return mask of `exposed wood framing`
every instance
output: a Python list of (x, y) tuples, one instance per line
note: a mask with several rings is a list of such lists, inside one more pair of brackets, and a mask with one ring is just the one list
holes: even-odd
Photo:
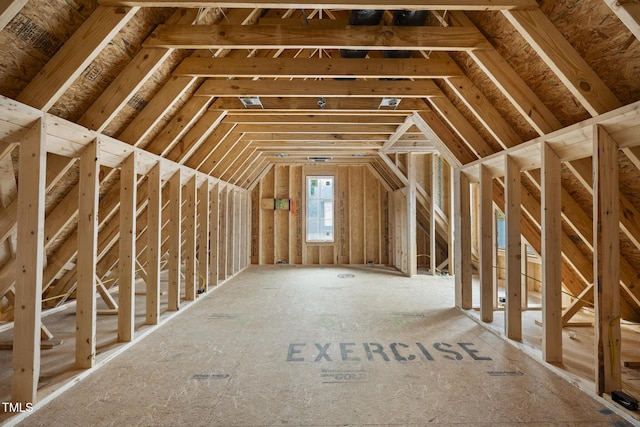
[(620, 102), (613, 93), (602, 81), (557, 29), (545, 14), (539, 9), (523, 11), (503, 11), (504, 15), (518, 30), (525, 39), (545, 61), (548, 65), (563, 82), (572, 93), (585, 107), (594, 116), (622, 106)]
[(493, 196), (493, 179), (486, 167), (482, 166), (480, 172), (479, 192), (480, 198), (480, 227), (482, 235), (480, 245), (480, 310), (482, 322), (493, 322), (494, 300), (494, 267), (493, 260), (494, 244), (493, 227), (492, 223), (494, 219)]
[[(532, 8), (538, 5), (532, 0), (504, 0), (493, 2), (489, 5), (474, 0), (454, 1), (431, 1), (427, 2), (415, 0), (390, 3), (386, 1), (350, 2), (345, 3), (334, 0), (319, 2), (305, 0), (294, 3), (278, 2), (267, 0), (259, 0), (250, 2), (215, 2), (218, 7), (224, 7), (247, 8), (251, 9), (258, 8), (264, 9), (269, 8), (285, 8), (328, 9), (388, 9), (393, 10), (397, 9), (436, 10), (494, 10), (524, 8)], [(101, 3), (105, 5), (121, 6), (134, 5), (146, 7), (174, 7), (177, 3), (184, 7), (209, 7), (210, 1), (203, 0), (179, 0), (175, 1), (167, 0), (102, 0)]]
[[(173, 49), (141, 49), (133, 59), (127, 64), (125, 68), (83, 115), (77, 123), (102, 133), (105, 128), (144, 84), (159, 68), (172, 53)], [(198, 10), (187, 10), (187, 14), (180, 10), (174, 13), (169, 22), (180, 24), (191, 24), (197, 17)]]
[[(368, 59), (314, 58), (303, 60), (292, 58), (208, 58), (190, 57), (183, 60), (173, 73), (178, 76), (199, 77), (226, 77), (231, 76), (242, 77), (283, 78), (380, 78), (418, 78), (422, 79), (439, 78), (457, 75), (461, 71), (449, 60), (420, 60)], [(274, 91), (263, 88), (257, 89), (253, 83), (244, 83), (236, 88), (232, 85), (233, 91), (243, 91), (245, 95), (264, 96)], [(216, 89), (219, 83), (213, 80), (204, 83), (195, 94), (199, 96), (225, 95), (225, 93), (220, 94)], [(439, 96), (433, 85), (418, 83), (418, 87), (424, 87), (425, 95)], [(332, 83), (320, 83), (321, 87), (326, 86), (329, 91), (327, 95), (344, 85)], [(295, 83), (292, 88), (282, 89), (288, 91), (295, 91), (296, 96), (306, 96), (305, 91), (298, 89)], [(389, 89), (377, 89), (385, 92), (395, 87), (402, 88), (402, 86), (392, 84)], [(367, 87), (362, 83), (355, 85), (356, 91), (359, 86)], [(343, 94), (343, 88), (335, 94)]]
[(146, 269), (147, 273), (146, 284), (146, 323), (153, 326), (159, 322), (160, 310), (160, 282), (162, 239), (161, 233), (162, 219), (162, 188), (161, 165), (159, 161), (151, 170), (147, 176), (148, 194), (147, 217), (147, 256)]
[(472, 309), (472, 282), (471, 250), (470, 187), (470, 183), (466, 175), (457, 167), (454, 172), (455, 200), (455, 239), (456, 243), (455, 248), (455, 288), (456, 306), (465, 309)]
[(407, 156), (407, 176), (408, 181), (406, 194), (407, 204), (407, 231), (407, 254), (408, 262), (406, 274), (409, 278), (417, 274), (417, 258), (416, 233), (417, 228), (416, 217), (416, 212), (417, 208), (416, 203), (416, 159), (414, 154), (410, 153)]
[(522, 340), (521, 280), (521, 228), (520, 224), (521, 208), (521, 173), (518, 164), (509, 156), (504, 157), (506, 171), (505, 180), (505, 237), (506, 259), (506, 278), (505, 293), (506, 297), (505, 312), (505, 333), (508, 338), (515, 340)]
[(594, 193), (593, 216), (594, 255), (595, 323), (595, 349), (596, 359), (595, 374), (596, 392), (600, 395), (621, 389), (621, 333), (620, 329), (619, 244), (618, 226), (619, 222), (618, 173), (617, 148), (616, 143), (602, 127), (596, 125), (593, 129), (594, 148), (593, 157), (593, 187)]
[(219, 203), (219, 238), (218, 245), (219, 249), (218, 264), (218, 280), (225, 280), (227, 277), (227, 259), (228, 253), (227, 249), (228, 231), (228, 187), (226, 185), (220, 186)]
[(542, 286), (543, 300), (542, 304), (543, 314), (543, 343), (542, 347), (544, 360), (551, 363), (562, 363), (562, 274), (561, 261), (562, 257), (561, 220), (562, 203), (561, 198), (562, 193), (558, 190), (561, 186), (561, 161), (549, 146), (544, 144), (542, 154), (542, 225)]
[[(548, 133), (561, 128), (560, 122), (514, 70), (496, 49), (489, 49), (470, 51), (469, 55), (482, 69), (492, 81), (501, 91), (533, 128), (541, 135)], [(473, 24), (463, 12), (453, 11), (448, 15), (454, 25), (463, 26), (473, 26)]]
[(135, 300), (136, 258), (136, 224), (137, 214), (136, 210), (137, 196), (137, 169), (136, 154), (134, 151), (124, 162), (121, 169), (120, 207), (119, 268), (118, 317), (118, 340), (122, 342), (132, 341), (134, 337), (135, 321)]
[(80, 158), (80, 172), (78, 210), (78, 240), (79, 246), (77, 261), (76, 322), (76, 350), (75, 354), (76, 366), (80, 368), (92, 368), (94, 363), (96, 348), (96, 266), (95, 261), (97, 254), (98, 229), (99, 181), (100, 159), (99, 141), (94, 141), (86, 147)]
[[(251, 27), (240, 28), (230, 25), (160, 25), (143, 45), (148, 48), (215, 49), (223, 48), (240, 49), (302, 49), (306, 48), (327, 49), (347, 48), (351, 49), (414, 50), (434, 50), (463, 51), (487, 47), (487, 42), (477, 29), (465, 27), (432, 27), (366, 26), (335, 28), (322, 32), (316, 32), (304, 25), (296, 26), (261, 26), (256, 31)], [(382, 47), (378, 41), (382, 35), (385, 39), (385, 43)]]
[[(441, 92), (432, 80), (411, 81), (390, 81), (382, 87), (375, 81), (364, 81), (318, 80), (311, 86), (304, 80), (283, 81), (257, 80), (217, 80), (211, 79), (201, 85), (195, 96), (238, 97), (246, 96), (273, 97), (289, 96), (298, 97), (312, 97), (317, 98), (319, 92), (327, 97), (372, 97), (421, 98), (433, 96), (441, 96)], [(288, 68), (286, 72), (292, 72)]]
[[(77, 299), (76, 366), (90, 369), (95, 357), (96, 290), (119, 321), (118, 339), (127, 342), (135, 337), (135, 274), (146, 282), (146, 324), (161, 323), (160, 274), (168, 269), (168, 310), (174, 311), (251, 263), (332, 264), (389, 264), (412, 276), (418, 259), (434, 273), (445, 266), (456, 275), (456, 306), (471, 309), (471, 266), (479, 254), (481, 320), (492, 321), (497, 302), (495, 211), (505, 208), (507, 216), (507, 281), (506, 336), (521, 339), (521, 308), (527, 306), (527, 246), (542, 256), (543, 298), (543, 358), (551, 363), (562, 363), (562, 328), (584, 305), (596, 304), (596, 388), (600, 394), (620, 388), (620, 318), (640, 322), (640, 292), (636, 263), (640, 246), (640, 212), (632, 178), (640, 167), (640, 101), (633, 77), (638, 68), (632, 57), (640, 37), (640, 8), (633, 2), (607, 0), (592, 11), (599, 15), (588, 44), (574, 26), (584, 2), (569, 7), (526, 0), (369, 2), (336, 3), (212, 2), (196, 0), (102, 0), (90, 14), (76, 16), (66, 29), (46, 28), (62, 44), (53, 51), (12, 51), (11, 39), (30, 44), (26, 33), (16, 36), (14, 24), (38, 8), (21, 0), (0, 5), (0, 26), (7, 38), (9, 77), (4, 89), (18, 100), (0, 97), (0, 295), (2, 307), (25, 307), (17, 311), (14, 368), (24, 362), (26, 370), (13, 376), (13, 391), (20, 401), (34, 401), (37, 387), (39, 354), (40, 299), (46, 309)], [(319, 171), (336, 176), (335, 242), (318, 245), (305, 240), (304, 176)], [(431, 22), (420, 26), (390, 25), (396, 10), (429, 10)], [(387, 10), (379, 26), (349, 26), (349, 10)], [(47, 218), (24, 216), (16, 190), (39, 208), (47, 201)], [(554, 104), (554, 95), (541, 93), (556, 85), (556, 76), (571, 95), (563, 107)], [(262, 198), (291, 199), (292, 211), (259, 209)], [(42, 242), (27, 255), (38, 262), (27, 280), (21, 262), (33, 241)], [(368, 50), (367, 58), (342, 58), (338, 49)], [(38, 139), (38, 157), (25, 161), (22, 151)], [(564, 288), (574, 299), (561, 316), (560, 295)], [(144, 7), (170, 7), (174, 10), (149, 14), (162, 18), (152, 23)], [(247, 108), (238, 97), (260, 97), (260, 108)], [(411, 50), (411, 58), (382, 58), (389, 52)], [(443, 160), (442, 189), (436, 176), (436, 156)], [(624, 194), (617, 182), (618, 148), (627, 156), (619, 156)], [(331, 156), (330, 163), (315, 165), (308, 156)], [(384, 107), (382, 97), (399, 98), (400, 104)], [(103, 74), (95, 81), (88, 75), (94, 64)], [(43, 232), (25, 236), (25, 223)], [(594, 42), (608, 44), (609, 52), (594, 50)], [(471, 184), (480, 182), (479, 197), (471, 196)], [(532, 130), (541, 137), (523, 143)], [(593, 219), (589, 207), (588, 193), (594, 197)], [(110, 294), (116, 286), (119, 291), (119, 305)], [(147, 35), (128, 37), (142, 27)], [(585, 189), (573, 191), (577, 179)], [(501, 35), (513, 33), (513, 44)], [(14, 169), (18, 146), (22, 156)]]
[(197, 238), (197, 278), (198, 276), (197, 288), (199, 292), (207, 292), (209, 284), (209, 250), (210, 216), (209, 211), (210, 207), (209, 196), (210, 195), (209, 182), (207, 181), (201, 185), (198, 189), (197, 199), (198, 203)]
[(436, 199), (440, 186), (438, 179), (438, 169), (439, 159), (437, 155), (433, 154), (431, 156), (431, 179), (430, 198), (429, 223), (429, 238), (430, 242), (429, 251), (429, 268), (432, 275), (436, 275), (437, 259), (437, 240), (436, 229), (437, 215), (438, 207), (436, 203)]
[(196, 235), (197, 205), (197, 185), (196, 178), (194, 175), (183, 188), (182, 196), (185, 205), (183, 212), (183, 224), (184, 228), (183, 232), (184, 238), (182, 250), (184, 255), (183, 261), (185, 266), (185, 299), (188, 301), (195, 301), (197, 284), (196, 255), (197, 236)]
[(210, 215), (209, 219), (210, 223), (210, 238), (209, 245), (210, 249), (209, 256), (209, 286), (216, 286), (218, 282), (218, 269), (219, 261), (218, 263), (219, 243), (219, 184), (215, 183), (210, 191)]
[(27, 2), (27, 0), (12, 0), (3, 2), (0, 6), (0, 30), (2, 30), (19, 12), (22, 8)]
[(180, 304), (181, 282), (182, 281), (180, 268), (181, 270), (182, 235), (181, 231), (182, 205), (182, 197), (181, 192), (182, 188), (180, 172), (176, 172), (170, 179), (169, 183), (170, 187), (170, 216), (174, 220), (170, 222), (169, 235), (169, 275), (168, 306), (169, 310), (178, 311)]
[(20, 159), (21, 163), (19, 178), (20, 185), (18, 195), (18, 244), (16, 256), (16, 287), (14, 301), (14, 331), (13, 352), (12, 401), (25, 404), (35, 402), (40, 372), (40, 328), (42, 289), (42, 270), (31, 266), (41, 266), (44, 258), (44, 232), (43, 228), (45, 201), (46, 140), (47, 130), (44, 118), (37, 118), (21, 141)]
[(46, 65), (38, 75), (21, 93), (18, 97), (19, 101), (45, 111), (49, 110), (80, 74), (110, 41), (116, 33), (121, 30), (140, 8), (99, 7), (72, 36)]
[(606, 0), (607, 4), (618, 17), (636, 37), (638, 39), (640, 39), (640, 4), (633, 2), (627, 2), (616, 0)]

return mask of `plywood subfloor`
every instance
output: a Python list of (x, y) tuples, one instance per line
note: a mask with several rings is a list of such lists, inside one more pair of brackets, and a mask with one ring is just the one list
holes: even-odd
[(408, 279), (391, 270), (368, 268), (321, 268), (252, 266), (219, 288), (62, 395), (27, 418), (23, 425), (37, 426), (144, 425), (164, 426), (241, 425), (517, 425), (627, 425), (620, 417), (453, 307), (453, 279), (427, 276)]
[[(561, 374), (588, 392), (595, 393), (595, 368), (594, 317), (593, 304), (588, 304), (571, 319), (571, 323), (563, 328), (563, 362), (555, 365)], [(623, 366), (621, 370), (622, 380), (622, 391), (636, 398), (640, 397), (640, 370), (637, 366), (640, 361), (640, 325), (622, 320), (621, 325), (621, 354), (622, 362), (631, 362), (636, 365), (629, 367)], [(542, 294), (529, 290), (529, 310), (523, 310), (522, 317), (522, 340), (521, 347), (538, 360), (543, 360), (542, 353), (542, 313), (541, 308)], [(495, 310), (493, 322), (483, 324), (499, 335), (504, 335), (505, 326), (505, 314), (503, 310)], [(474, 310), (470, 310), (466, 313), (480, 322), (479, 305), (480, 286), (478, 277), (474, 277), (473, 284), (473, 300)], [(635, 418), (640, 425), (640, 414), (636, 412), (628, 412), (629, 416)], [(504, 296), (504, 288), (499, 285), (498, 296)]]

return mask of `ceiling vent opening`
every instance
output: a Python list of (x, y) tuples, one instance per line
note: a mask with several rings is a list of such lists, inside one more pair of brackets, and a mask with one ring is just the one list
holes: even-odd
[(332, 160), (332, 157), (322, 156), (310, 156), (306, 159), (315, 163), (323, 163)]

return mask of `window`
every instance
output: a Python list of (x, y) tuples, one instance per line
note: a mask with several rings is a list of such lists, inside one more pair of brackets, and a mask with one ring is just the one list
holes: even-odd
[(309, 242), (332, 242), (334, 237), (334, 178), (330, 176), (308, 176), (306, 180), (306, 240)]

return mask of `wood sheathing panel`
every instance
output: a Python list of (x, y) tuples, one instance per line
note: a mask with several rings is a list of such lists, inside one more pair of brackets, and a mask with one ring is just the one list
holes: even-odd
[(535, 51), (510, 24), (500, 12), (470, 12), (466, 14), (509, 64), (523, 79), (532, 90), (553, 113), (560, 121), (565, 126), (585, 119), (589, 117), (588, 113), (579, 103), (557, 77), (539, 57)]
[[(622, 152), (619, 152), (619, 176), (620, 192), (637, 208), (640, 204), (640, 196), (637, 191), (638, 185), (638, 173), (635, 167)], [(562, 173), (563, 180), (563, 186), (582, 209), (588, 218), (592, 218), (593, 200), (592, 196), (586, 189), (565, 166)], [(624, 233), (620, 234), (621, 255), (625, 257), (637, 273), (640, 260), (640, 251), (629, 239)], [(580, 237), (572, 230), (567, 230), (568, 236), (581, 247), (583, 253), (591, 259), (592, 254), (591, 250), (582, 246)]]
[(89, 0), (82, 1), (78, 0), (74, 1), (52, 0), (54, 1), (29, 1), (0, 33), (0, 46), (2, 46), (2, 61), (0, 61), (0, 94), (15, 99), (19, 94), (72, 34), (76, 31), (97, 7), (97, 2)]
[[(170, 55), (154, 73), (144, 84), (131, 98), (120, 112), (105, 129), (104, 133), (114, 136), (118, 136), (135, 117), (141, 111), (151, 102), (157, 93), (172, 77), (172, 73), (176, 66), (184, 59), (192, 55), (194, 51), (176, 49)], [(146, 146), (162, 129), (193, 94), (203, 79), (198, 79), (198, 82), (190, 87), (181, 98), (169, 111), (162, 120), (148, 136), (142, 140), (141, 147)], [(203, 10), (198, 16), (196, 22), (198, 25), (202, 25), (218, 23), (223, 17), (220, 8)]]
[(193, 95), (204, 79), (197, 79), (195, 83), (190, 86), (185, 92), (171, 107), (158, 123), (140, 142), (139, 147), (144, 149), (146, 147), (157, 137), (180, 111), (181, 109)]
[(436, 79), (436, 83), (451, 102), (462, 115), (475, 129), (485, 142), (491, 147), (494, 152), (502, 150), (499, 144), (486, 128), (483, 127), (481, 123), (472, 112), (449, 86), (444, 82)]
[[(519, 135), (522, 141), (526, 141), (539, 136), (536, 132), (520, 114), (519, 115), (510, 102), (485, 73), (480, 68), (472, 58), (467, 53), (452, 52), (450, 55), (464, 71), (467, 76), (491, 103), (500, 114)], [(499, 148), (494, 138), (487, 134), (482, 134), (495, 150)]]
[[(319, 168), (299, 165), (277, 165), (262, 178), (252, 193), (252, 211), (254, 215), (252, 229), (252, 263), (269, 264), (281, 262), (292, 264), (385, 264), (389, 260), (388, 249), (388, 196), (386, 188), (366, 166), (332, 166)], [(334, 242), (320, 244), (305, 241), (304, 228), (304, 177), (310, 175), (326, 175), (335, 177), (334, 209)], [(293, 210), (273, 209), (273, 197), (280, 199), (292, 199)]]
[(135, 15), (111, 41), (82, 73), (74, 83), (54, 105), (49, 112), (60, 117), (76, 122), (81, 116), (118, 75), (126, 65), (135, 55), (141, 47), (142, 43), (158, 24), (163, 23), (172, 13), (174, 9), (154, 8), (142, 8)]
[(627, 104), (640, 99), (640, 88), (637, 83), (640, 79), (640, 64), (637, 60), (640, 56), (640, 42), (615, 15), (605, 2), (597, 0), (563, 1), (545, 0), (540, 3), (540, 8), (551, 20), (557, 28), (600, 77), (622, 103)]
[[(640, 196), (638, 178), (638, 170), (621, 151), (619, 154), (619, 181), (620, 191), (636, 208), (640, 207)], [(621, 252), (634, 269), (637, 274), (640, 270), (640, 248), (634, 245), (624, 233), (620, 233), (620, 242)], [(640, 279), (637, 284), (640, 285)]]
[(171, 77), (171, 73), (181, 60), (188, 56), (188, 52), (181, 50), (174, 50), (171, 54), (145, 84), (130, 99), (118, 114), (105, 129), (103, 133), (113, 136), (118, 136), (135, 117), (135, 116), (147, 106), (154, 96), (167, 82)]

